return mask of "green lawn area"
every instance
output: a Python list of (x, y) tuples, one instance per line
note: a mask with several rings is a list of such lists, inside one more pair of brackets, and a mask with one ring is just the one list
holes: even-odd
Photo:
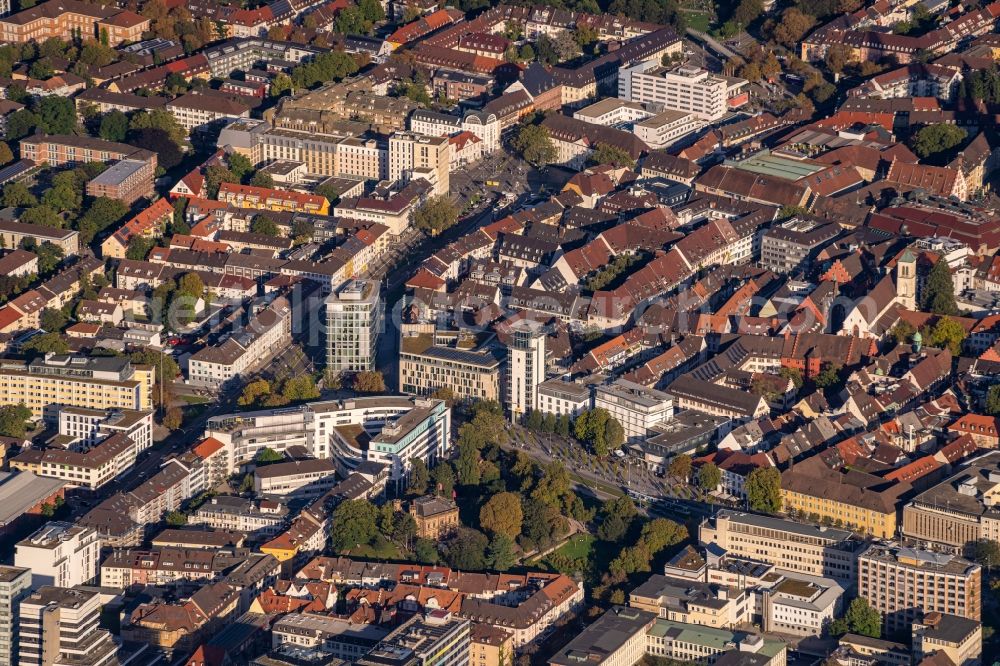
[(620, 549), (616, 545), (598, 540), (594, 535), (586, 533), (574, 535), (562, 546), (542, 559), (524, 563), (531, 567), (543, 567), (551, 571), (557, 571), (568, 574), (582, 573), (590, 585), (596, 584), (607, 570), (610, 563), (618, 554)]
[(390, 560), (400, 560), (404, 559), (397, 546), (393, 543), (387, 540), (379, 540), (381, 541), (374, 545), (369, 544), (353, 549), (350, 553), (351, 557), (371, 559)]
[(207, 397), (194, 395), (182, 395), (181, 398), (185, 403), (189, 405), (193, 405), (204, 404), (212, 402), (212, 399)]
[(588, 533), (586, 534), (576, 534), (565, 544), (554, 552), (556, 552), (570, 559), (585, 558), (589, 558), (593, 551), (597, 538)]
[(688, 27), (701, 32), (707, 32), (710, 28), (710, 16), (707, 12), (696, 10), (681, 9), (684, 15)]

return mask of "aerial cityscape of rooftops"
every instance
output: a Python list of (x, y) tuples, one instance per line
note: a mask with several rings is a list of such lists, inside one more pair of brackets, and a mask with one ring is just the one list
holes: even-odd
[(514, 0), (0, 0), (0, 666), (889, 666), (1000, 666), (1000, 0)]

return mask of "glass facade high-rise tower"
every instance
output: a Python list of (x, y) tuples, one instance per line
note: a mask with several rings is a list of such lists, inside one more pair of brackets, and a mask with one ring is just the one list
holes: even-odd
[(348, 280), (337, 289), (326, 299), (326, 332), (327, 368), (333, 372), (354, 372), (370, 370), (374, 368), (379, 338), (383, 327), (383, 307), (378, 282), (363, 280)]

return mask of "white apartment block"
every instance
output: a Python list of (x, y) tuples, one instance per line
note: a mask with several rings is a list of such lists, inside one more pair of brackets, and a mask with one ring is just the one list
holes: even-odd
[[(60, 479), (74, 486), (95, 490), (107, 484), (132, 468), (136, 461), (138, 454), (135, 444), (127, 436), (116, 433), (100, 441), (92, 447), (83, 449), (69, 449), (49, 448), (43, 451), (37, 465), (37, 473), (42, 476)], [(15, 460), (11, 463), (16, 469), (34, 469), (34, 460), (22, 464)]]
[(97, 579), (100, 545), (99, 537), (94, 530), (69, 523), (54, 521), (48, 523), (30, 536), (16, 544), (14, 566), (32, 569), (32, 586), (51, 585), (66, 587), (89, 584)]
[(225, 98), (196, 94), (187, 94), (167, 103), (166, 108), (174, 117), (180, 125), (190, 132), (196, 128), (208, 126), (229, 118), (249, 118), (249, 108)]
[(232, 496), (217, 496), (211, 498), (194, 512), (189, 518), (188, 524), (203, 526), (218, 530), (236, 531), (247, 534), (250, 538), (272, 538), (281, 532), (288, 519), (288, 508), (277, 501), (267, 500), (256, 501)]
[(645, 438), (652, 426), (672, 418), (674, 411), (673, 397), (665, 393), (624, 379), (620, 379), (611, 384), (595, 387), (594, 400), (594, 408), (605, 408), (622, 426), (625, 432), (626, 440), (632, 441)]
[(336, 467), (333, 461), (328, 459), (308, 459), (264, 465), (256, 468), (254, 472), (254, 490), (256, 495), (270, 495), (299, 497), (314, 497), (323, 495), (337, 484)]
[(712, 121), (722, 118), (728, 112), (728, 100), (737, 94), (745, 84), (745, 80), (724, 78), (695, 67), (683, 66), (671, 69), (659, 65), (655, 62), (645, 62), (619, 72), (619, 98), (650, 105), (655, 107), (693, 113), (703, 120)]
[(61, 407), (58, 412), (58, 430), (59, 434), (79, 442), (83, 447), (91, 447), (107, 437), (117, 433), (125, 435), (134, 443), (137, 453), (147, 450), (152, 444), (153, 410), (96, 410), (77, 407)]
[(636, 102), (614, 98), (606, 98), (574, 112), (573, 118), (593, 124), (611, 127), (621, 128), (629, 124), (652, 117), (654, 113), (645, 109), (643, 105)]
[(420, 178), (427, 180), (433, 187), (433, 195), (448, 194), (450, 186), (450, 167), (451, 155), (450, 143), (446, 137), (436, 137), (423, 135), (412, 132), (396, 132), (389, 137), (389, 179), (393, 181), (402, 181), (406, 182)]
[(573, 418), (582, 412), (590, 409), (592, 405), (592, 392), (590, 387), (585, 385), (553, 378), (542, 383), (537, 387), (535, 409), (547, 414), (551, 413), (559, 416), (565, 414)]
[(421, 109), (412, 112), (408, 122), (408, 129), (417, 134), (435, 137), (448, 137), (466, 131), (476, 136), (483, 144), (483, 152), (489, 154), (500, 149), (500, 122), (496, 115), (491, 113), (474, 111), (468, 113), (463, 117)]
[(695, 114), (685, 111), (667, 110), (653, 116), (635, 123), (632, 130), (635, 135), (653, 149), (660, 149), (665, 148), (682, 138), (704, 127), (705, 122)]
[(18, 649), (18, 627), (16, 619), (18, 614), (20, 601), (30, 592), (32, 579), (30, 568), (0, 565), (0, 666), (16, 666)]
[(21, 600), (18, 618), (20, 629), (17, 665), (21, 666), (51, 666), (73, 664), (85, 664), (89, 666), (106, 666), (119, 663), (116, 657), (117, 647), (109, 633), (99, 628), (101, 606), (100, 595), (97, 591), (89, 591), (44, 585)]
[(543, 331), (515, 330), (511, 342), (507, 349), (506, 374), (506, 403), (512, 422), (516, 422), (526, 413), (537, 408), (537, 387), (545, 381), (545, 361), (546, 357), (545, 344), (546, 335)]
[[(302, 446), (314, 458), (336, 460), (339, 472), (346, 476), (365, 460), (378, 460), (383, 454), (374, 455), (372, 449), (386, 425), (399, 422), (401, 428), (414, 423), (416, 427), (442, 434), (450, 431), (450, 411), (444, 401), (429, 399), (386, 396), (375, 396), (340, 400), (311, 402), (292, 408), (245, 412), (214, 417), (206, 425), (206, 437), (214, 437), (231, 449), (234, 466), (253, 459), (260, 450), (268, 448), (281, 452), (292, 446)], [(387, 454), (397, 449), (397, 445), (386, 441)], [(405, 444), (398, 447), (398, 452), (405, 456), (410, 453)], [(423, 440), (427, 432), (416, 432), (413, 440)], [(404, 418), (410, 411), (416, 411), (421, 417)], [(419, 442), (414, 441), (415, 448), (420, 448)]]

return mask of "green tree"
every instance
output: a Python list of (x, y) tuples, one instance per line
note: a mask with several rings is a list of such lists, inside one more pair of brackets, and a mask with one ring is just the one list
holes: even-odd
[[(609, 422), (613, 420), (608, 411), (602, 408), (595, 408), (579, 415), (574, 423), (574, 433), (577, 439), (588, 444), (597, 457), (605, 457), (610, 453), (612, 446), (608, 439), (609, 434), (623, 436), (623, 431), (619, 432), (620, 423), (616, 429), (613, 425), (609, 429)], [(617, 442), (619, 447), (621, 442)]]
[(21, 351), (26, 354), (32, 356), (41, 356), (47, 353), (63, 354), (68, 352), (69, 348), (66, 342), (58, 332), (49, 332), (32, 337), (21, 345)]
[(571, 429), (570, 419), (568, 414), (563, 414), (558, 417), (556, 428), (556, 434), (563, 437), (567, 437), (570, 435)]
[(227, 156), (228, 167), (230, 171), (239, 182), (244, 182), (254, 171), (254, 164), (245, 156), (238, 153), (233, 153)]
[(1000, 416), (1000, 384), (996, 384), (988, 388), (985, 407), (987, 413), (994, 416)]
[(410, 463), (410, 476), (408, 486), (408, 491), (412, 496), (426, 495), (430, 481), (430, 475), (426, 464), (422, 459), (416, 458), (411, 458)]
[(278, 225), (268, 216), (263, 214), (259, 214), (253, 217), (251, 224), (251, 232), (276, 237), (280, 236), (280, 231)]
[(270, 97), (280, 97), (293, 91), (293, 85), (292, 78), (284, 73), (278, 73), (271, 82), (270, 87)]
[(245, 406), (255, 406), (261, 404), (266, 397), (271, 394), (271, 386), (269, 381), (261, 378), (248, 383), (244, 386), (241, 394), (237, 401), (238, 405)]
[(345, 500), (338, 505), (332, 514), (331, 523), (331, 541), (335, 552), (343, 553), (356, 547), (369, 544), (378, 533), (377, 525), (378, 515), (378, 509), (372, 504), (366, 500)]
[(455, 478), (454, 472), (450, 464), (443, 462), (437, 465), (431, 472), (431, 480), (433, 484), (435, 493), (442, 497), (451, 498), (454, 492)]
[(459, 454), (455, 462), (455, 467), (458, 483), (467, 486), (472, 486), (479, 485), (481, 479), (480, 470), (480, 465), (481, 461), (479, 451), (474, 442), (466, 441), (460, 439), (457, 446)]
[(65, 327), (67, 320), (66, 316), (61, 310), (53, 308), (44, 308), (40, 315), (40, 327), (47, 332), (59, 332)]
[(931, 329), (929, 338), (927, 343), (934, 347), (947, 348), (953, 356), (959, 356), (961, 353), (962, 346), (967, 334), (965, 328), (957, 321), (948, 316), (944, 316), (939, 318)]
[(928, 275), (922, 296), (921, 306), (923, 310), (940, 315), (955, 315), (959, 313), (955, 299), (954, 284), (949, 265), (943, 260), (938, 260), (934, 265)]
[(373, 24), (383, 21), (386, 17), (382, 4), (377, 0), (359, 0), (357, 6), (365, 20), (366, 21)]
[(250, 179), (248, 184), (255, 187), (259, 187), (271, 189), (275, 187), (275, 184), (272, 176), (268, 173), (264, 171), (257, 171)]
[(0, 166), (8, 164), (14, 160), (14, 155), (9, 145), (5, 143), (0, 142)]
[(282, 396), (288, 402), (299, 402), (318, 399), (320, 397), (320, 393), (312, 376), (308, 374), (301, 374), (287, 379), (282, 386)]
[(73, 100), (67, 97), (63, 97), (50, 95), (42, 98), (38, 105), (39, 126), (42, 131), (49, 134), (71, 134), (75, 130), (77, 122), (76, 110)]
[(973, 552), (973, 559), (979, 564), (989, 570), (996, 566), (1000, 565), (1000, 544), (995, 540), (984, 539), (976, 542)]
[(496, 571), (507, 571), (516, 564), (517, 560), (514, 548), (514, 541), (507, 535), (502, 533), (498, 533), (493, 535), (486, 552), (486, 560), (490, 569)]
[(841, 382), (841, 378), (840, 374), (842, 369), (841, 366), (827, 363), (813, 381), (817, 387), (824, 389), (836, 386)]
[(46, 275), (50, 273), (57, 267), (64, 257), (64, 251), (61, 247), (50, 242), (46, 241), (36, 247), (34, 251), (38, 257), (39, 275)]
[(129, 243), (126, 252), (126, 258), (132, 260), (144, 260), (149, 253), (156, 245), (156, 241), (153, 237), (142, 235), (134, 235), (129, 239)]
[(781, 508), (782, 503), (781, 492), (781, 478), (780, 473), (776, 468), (770, 467), (765, 468), (761, 467), (751, 471), (746, 480), (745, 489), (749, 505), (752, 509), (765, 513), (777, 513)]
[(12, 114), (7, 118), (6, 133), (6, 137), (7, 141), (16, 141), (32, 134), (40, 122), (39, 116), (33, 112), (27, 109), (20, 109)]
[(671, 459), (667, 470), (670, 475), (683, 480), (689, 479), (692, 471), (692, 460), (690, 455), (686, 454), (678, 454)]
[(775, 25), (772, 35), (776, 42), (790, 48), (794, 48), (815, 24), (815, 19), (811, 16), (794, 7), (790, 7), (783, 12), (780, 22)]
[(101, 138), (110, 141), (120, 142), (124, 141), (127, 135), (129, 127), (129, 122), (127, 116), (122, 112), (118, 110), (112, 110), (102, 116), (98, 133)]
[(528, 124), (522, 126), (513, 142), (513, 147), (520, 157), (535, 166), (543, 166), (552, 162), (557, 158), (557, 152), (547, 129), (539, 125)]
[(925, 158), (950, 150), (961, 144), (967, 137), (966, 132), (958, 126), (943, 123), (924, 126), (912, 137), (911, 146), (918, 156)]
[(356, 392), (363, 393), (381, 393), (386, 390), (384, 379), (381, 372), (373, 370), (371, 371), (363, 371), (356, 374), (353, 383), (353, 387)]
[(171, 527), (180, 527), (186, 525), (188, 521), (188, 517), (184, 513), (175, 510), (168, 513), (165, 518), (166, 524)]
[(284, 455), (266, 446), (257, 453), (254, 459), (255, 463), (263, 465), (284, 461), (285, 457)]
[(907, 344), (911, 342), (913, 337), (917, 330), (911, 323), (905, 320), (901, 320), (890, 330), (890, 334), (898, 344)]
[(803, 386), (804, 382), (801, 371), (797, 368), (783, 367), (779, 369), (779, 376), (792, 381), (795, 388), (799, 389)]
[(699, 467), (696, 477), (699, 487), (706, 491), (713, 491), (722, 483), (722, 475), (720, 470), (714, 463), (706, 462)]
[(591, 164), (604, 165), (610, 165), (620, 168), (633, 168), (635, 165), (635, 161), (628, 152), (621, 148), (605, 143), (598, 143), (595, 149), (591, 154), (588, 160)]
[(440, 560), (440, 556), (435, 542), (426, 538), (420, 538), (416, 540), (414, 547), (414, 557), (416, 561), (425, 564), (432, 565), (437, 564)]
[(442, 550), (445, 561), (454, 569), (465, 571), (476, 571), (485, 569), (487, 565), (486, 552), (489, 542), (486, 536), (479, 531), (467, 528), (459, 528), (451, 538), (445, 542)]
[(58, 212), (48, 205), (42, 204), (33, 207), (25, 211), (19, 220), (24, 223), (55, 228), (61, 228), (65, 222)]
[(674, 521), (662, 518), (657, 518), (644, 524), (637, 544), (645, 549), (652, 557), (669, 547), (682, 542), (688, 537), (687, 529)]
[(27, 423), (33, 416), (32, 411), (23, 404), (15, 405), (11, 404), (0, 405), (0, 435), (20, 439), (24, 439), (27, 429)]
[(167, 411), (162, 420), (162, 425), (169, 430), (178, 430), (183, 424), (184, 417), (183, 412), (179, 407), (170, 407)]
[(25, 184), (21, 182), (11, 182), (6, 185), (3, 190), (2, 203), (3, 207), (26, 207), (38, 205), (37, 199), (30, 192)]
[(882, 617), (880, 613), (870, 605), (864, 597), (856, 597), (850, 604), (844, 618), (849, 626), (850, 632), (873, 638), (881, 638)]
[(447, 194), (430, 197), (414, 212), (413, 222), (415, 227), (429, 234), (433, 237), (457, 223), (459, 212), (458, 208)]
[(89, 243), (98, 234), (121, 221), (128, 214), (128, 208), (122, 201), (102, 196), (95, 200), (81, 218), (78, 225), (81, 243)]
[(489, 534), (503, 534), (513, 539), (520, 535), (523, 521), (523, 514), (520, 495), (510, 492), (503, 492), (492, 496), (483, 506), (480, 511), (480, 526)]
[(218, 194), (219, 188), (222, 183), (239, 183), (239, 180), (231, 170), (220, 164), (212, 164), (205, 169), (205, 186), (207, 193), (210, 198), (215, 198)]

